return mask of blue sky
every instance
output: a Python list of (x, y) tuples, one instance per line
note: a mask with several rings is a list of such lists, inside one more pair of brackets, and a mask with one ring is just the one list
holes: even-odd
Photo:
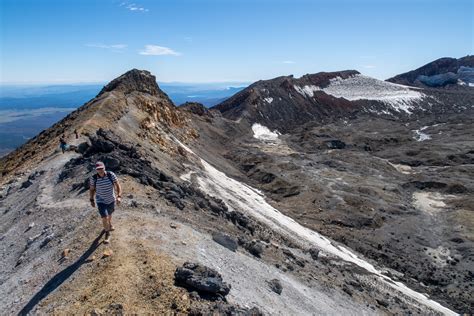
[(290, 74), (297, 76), (309, 73), (347, 69), (356, 69), (365, 74), (383, 79), (418, 67), (440, 57), (461, 57), (473, 53), (473, 0), (444, 1), (432, 0), (324, 0), (320, 1), (298, 0), (240, 0), (137, 1), (107, 0), (55, 0), (1, 0), (0, 83), (55, 83), (106, 82), (132, 68), (148, 69), (162, 82), (195, 82), (252, 81)]

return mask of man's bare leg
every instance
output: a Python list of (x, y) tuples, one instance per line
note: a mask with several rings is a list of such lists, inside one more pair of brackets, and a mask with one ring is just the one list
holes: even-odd
[(103, 224), (105, 232), (105, 239), (104, 241), (107, 245), (110, 241), (110, 214), (102, 219), (103, 220)]
[(108, 217), (103, 217), (102, 220), (103, 225), (105, 233), (106, 232), (110, 231), (109, 230), (109, 222)]
[(109, 230), (112, 231), (114, 230), (114, 228), (111, 221), (112, 221), (112, 215), (110, 215), (106, 218), (108, 218)]

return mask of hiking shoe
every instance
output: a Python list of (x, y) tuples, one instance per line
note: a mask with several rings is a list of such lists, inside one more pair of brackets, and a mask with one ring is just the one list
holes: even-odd
[(110, 231), (115, 231), (115, 227), (112, 225), (111, 224)]
[(109, 242), (110, 244), (110, 232), (106, 232), (105, 234), (105, 238), (104, 243), (108, 244)]

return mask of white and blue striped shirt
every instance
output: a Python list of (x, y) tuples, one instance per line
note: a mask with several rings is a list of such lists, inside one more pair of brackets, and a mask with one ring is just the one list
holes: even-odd
[[(97, 173), (97, 180), (94, 185), (94, 177), (91, 177), (89, 181), (90, 187), (95, 187), (96, 191), (96, 199), (97, 203), (109, 204), (115, 201), (114, 183), (117, 181), (117, 177), (114, 173), (110, 171), (106, 171), (105, 177), (100, 177)], [(109, 178), (107, 174), (110, 174), (110, 180)]]

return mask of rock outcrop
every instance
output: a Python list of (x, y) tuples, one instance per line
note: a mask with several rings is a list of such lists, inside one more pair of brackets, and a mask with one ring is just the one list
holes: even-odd
[(220, 274), (214, 270), (197, 263), (185, 262), (183, 266), (176, 269), (175, 276), (175, 281), (177, 285), (185, 287), (190, 291), (197, 291), (202, 296), (214, 299), (218, 297), (224, 298), (230, 291), (231, 286), (224, 282)]

